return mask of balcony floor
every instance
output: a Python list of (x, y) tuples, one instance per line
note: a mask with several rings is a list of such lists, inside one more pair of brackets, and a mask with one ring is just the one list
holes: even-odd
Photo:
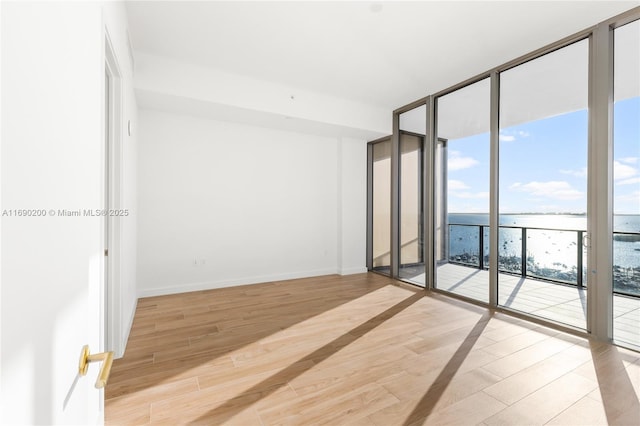
[[(580, 328), (586, 329), (587, 291), (576, 287), (502, 273), (499, 275), (498, 292), (498, 302), (502, 306)], [(437, 288), (477, 300), (488, 302), (489, 288), (489, 271), (448, 263), (437, 267)], [(614, 338), (618, 341), (640, 346), (640, 298), (634, 298), (614, 295), (613, 305), (614, 315)], [(418, 284), (424, 285), (425, 277), (423, 273), (407, 279)]]

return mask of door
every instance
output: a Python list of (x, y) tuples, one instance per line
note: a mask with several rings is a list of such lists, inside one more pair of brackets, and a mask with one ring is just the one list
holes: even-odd
[(640, 270), (640, 84), (637, 77), (640, 73), (640, 20), (636, 20), (613, 30), (614, 55), (613, 154), (613, 224), (612, 247), (613, 252), (612, 285), (612, 322), (613, 340), (640, 348)]
[(588, 128), (588, 105), (589, 39), (583, 39), (500, 73), (499, 202), (498, 266), (498, 304), (503, 307), (582, 329), (587, 329), (587, 281), (585, 272), (587, 261), (583, 241), (587, 228)]
[(391, 138), (387, 137), (368, 143), (368, 202), (369, 206), (367, 254), (368, 269), (386, 275), (390, 275), (391, 259)]
[(422, 102), (414, 107), (399, 114), (397, 123), (399, 136), (398, 141), (398, 180), (397, 187), (399, 204), (398, 213), (398, 225), (397, 274), (399, 278), (421, 287), (426, 287), (425, 264), (424, 260), (425, 236), (424, 222), (425, 202), (424, 190), (425, 172), (424, 146), (426, 133), (426, 121), (427, 115), (426, 104)]
[(98, 366), (92, 363), (86, 376), (78, 375), (78, 363), (82, 346), (88, 344), (93, 353), (101, 349), (100, 332), (103, 286), (103, 218), (89, 213), (102, 206), (102, 165), (103, 157), (102, 114), (103, 58), (101, 9), (99, 4), (55, 3), (29, 4), (25, 2), (1, 3), (2, 94), (1, 99), (1, 206), (0, 298), (1, 334), (0, 384), (2, 392), (0, 424), (95, 424), (100, 422), (101, 391), (94, 387)]
[(423, 164), (424, 134), (414, 134), (409, 132), (401, 131), (399, 141), (400, 160), (399, 165), (399, 198), (400, 202), (399, 215), (399, 261), (398, 276), (420, 286), (425, 287), (424, 240), (423, 223), (424, 219), (423, 210), (424, 205), (423, 194), (424, 169)]
[(436, 119), (437, 139), (435, 143), (433, 173), (435, 185), (434, 197), (435, 239), (435, 288), (467, 298), (489, 303), (489, 225), (490, 151), (489, 119), (490, 101), (490, 80), (486, 78), (435, 98), (437, 115)]

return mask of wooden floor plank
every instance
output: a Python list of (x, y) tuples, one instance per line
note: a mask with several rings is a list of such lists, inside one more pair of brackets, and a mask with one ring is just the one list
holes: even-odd
[(105, 395), (106, 425), (175, 424), (239, 425), (308, 424), (362, 425), (477, 424), (581, 424), (588, 414), (602, 423), (623, 424), (638, 413), (640, 388), (640, 354), (604, 343), (590, 341), (443, 296), (407, 286), (372, 273), (347, 276), (327, 276), (140, 299), (125, 356), (115, 361)]

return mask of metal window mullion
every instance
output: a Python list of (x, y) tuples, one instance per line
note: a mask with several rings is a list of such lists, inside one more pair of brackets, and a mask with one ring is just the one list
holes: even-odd
[(366, 219), (367, 223), (366, 240), (366, 266), (369, 271), (373, 269), (373, 149), (374, 143), (368, 143), (367, 146), (367, 215)]
[(391, 230), (391, 246), (390, 273), (392, 277), (397, 278), (399, 270), (399, 250), (400, 246), (399, 225), (399, 219), (400, 210), (399, 205), (400, 197), (399, 176), (400, 168), (399, 160), (400, 154), (399, 147), (400, 143), (399, 120), (399, 113), (393, 113), (393, 133), (391, 141), (391, 218), (390, 222)]
[(435, 152), (437, 143), (436, 136), (434, 97), (430, 95), (426, 101), (426, 122), (425, 137), (424, 160), (424, 175), (423, 173), (425, 194), (424, 199), (424, 219), (425, 241), (424, 248), (425, 270), (425, 289), (433, 289), (436, 277), (435, 266), (435, 194), (434, 170), (435, 160)]
[(490, 204), (489, 209), (490, 213), (489, 224), (489, 270), (490, 274), (489, 281), (489, 303), (490, 307), (496, 307), (498, 303), (498, 268), (499, 226), (499, 116), (500, 94), (499, 82), (499, 72), (493, 71), (490, 77)]
[(610, 24), (604, 23), (596, 26), (590, 40), (588, 93), (589, 121), (588, 154), (588, 179), (587, 234), (589, 243), (587, 249), (588, 263), (587, 286), (587, 330), (599, 340), (611, 340), (613, 336), (613, 297), (612, 290), (613, 284), (612, 269), (613, 265), (612, 242), (613, 222), (613, 101), (613, 40)]
[(425, 172), (425, 164), (424, 160), (425, 142), (426, 136), (422, 136), (420, 140), (419, 161), (418, 171), (419, 187), (418, 192), (419, 206), (422, 206), (419, 212), (418, 236), (422, 239), (419, 243), (420, 257), (419, 261), (424, 265), (425, 263), (425, 258), (424, 256), (425, 252), (424, 248), (425, 242), (425, 238), (424, 217), (426, 213), (425, 206), (425, 182), (424, 178)]
[(450, 235), (448, 223), (448, 139), (439, 138), (438, 140), (441, 145), (441, 150), (440, 169), (441, 171), (439, 179), (441, 194), (439, 201), (440, 203), (441, 230), (441, 235), (438, 236), (441, 243), (441, 248), (444, 259), (448, 261), (448, 256), (450, 243), (449, 238)]

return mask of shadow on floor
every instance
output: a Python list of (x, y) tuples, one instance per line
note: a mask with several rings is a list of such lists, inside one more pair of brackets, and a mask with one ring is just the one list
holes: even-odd
[[(359, 274), (345, 277), (329, 276), (314, 279), (322, 286), (314, 287), (313, 281), (295, 280), (235, 287), (140, 299), (125, 356), (114, 361), (110, 380), (105, 393), (107, 416), (109, 413), (109, 400), (133, 394), (141, 390), (171, 381), (175, 377), (200, 366), (209, 363), (226, 354), (382, 288), (393, 283), (391, 279), (374, 274)], [(247, 327), (247, 318), (252, 323)]]
[(503, 305), (507, 307), (510, 307), (512, 303), (513, 303), (519, 292), (525, 281), (525, 277), (521, 277), (514, 288)]
[[(625, 425), (640, 424), (640, 401), (629, 376), (630, 372), (624, 365), (625, 355), (621, 350), (614, 346), (598, 342), (590, 341), (591, 355), (608, 424), (613, 425)], [(630, 361), (635, 359), (629, 357)]]
[(412, 426), (416, 424), (422, 424), (430, 415), (447, 388), (479, 338), (493, 315), (491, 311), (486, 311), (476, 324), (444, 367), (441, 372), (403, 423), (404, 426)]
[[(356, 327), (304, 357), (296, 361), (277, 373), (257, 384), (248, 390), (204, 414), (190, 424), (204, 424), (209, 423), (222, 424), (252, 405), (258, 400), (266, 397), (316, 365), (325, 360), (348, 345), (354, 342), (380, 325), (409, 307), (425, 296), (424, 292), (419, 292), (405, 299)], [(248, 398), (249, 395), (257, 395), (253, 398)]]

